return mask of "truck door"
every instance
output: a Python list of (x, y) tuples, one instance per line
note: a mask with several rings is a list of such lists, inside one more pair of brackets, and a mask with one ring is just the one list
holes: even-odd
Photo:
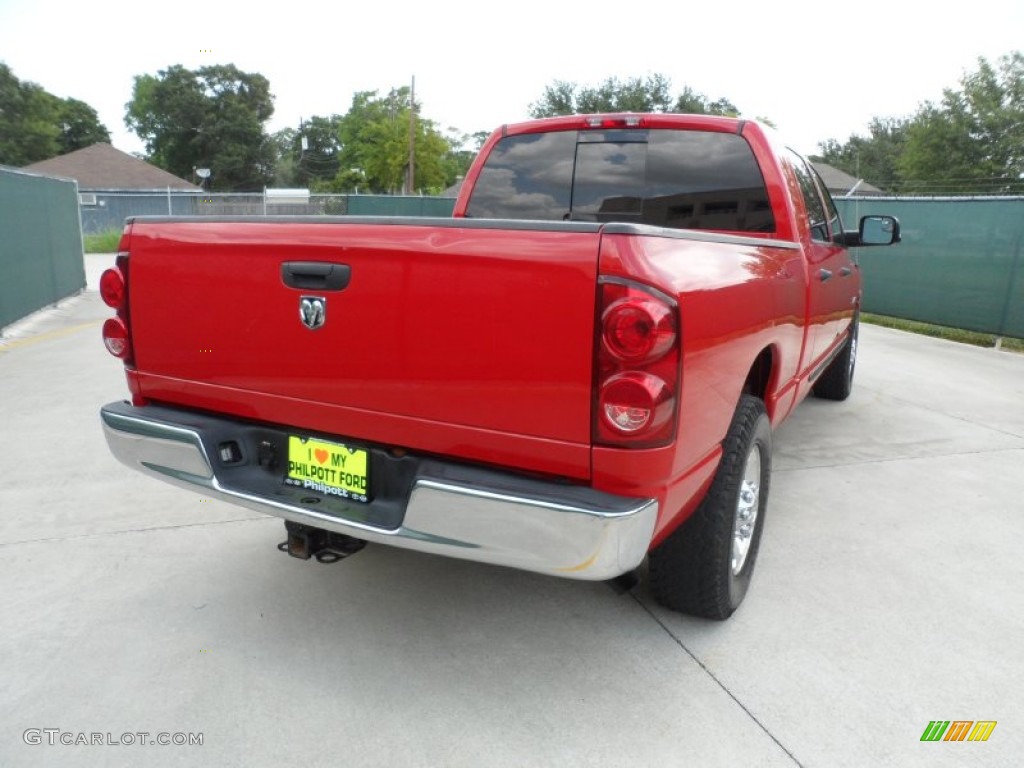
[(805, 204), (805, 221), (800, 227), (802, 238), (806, 237), (805, 243), (809, 267), (809, 327), (807, 361), (815, 366), (835, 345), (838, 338), (849, 322), (854, 310), (852, 283), (849, 279), (855, 267), (846, 248), (833, 241), (833, 232), (841, 229), (834, 206), (828, 206), (818, 185), (816, 173), (799, 155), (789, 152)]

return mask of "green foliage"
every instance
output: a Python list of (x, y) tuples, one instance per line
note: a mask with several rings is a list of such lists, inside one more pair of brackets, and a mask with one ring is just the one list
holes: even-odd
[[(310, 175), (310, 188), (319, 192), (350, 192), (397, 193), (405, 187), (409, 158), (409, 141), (411, 110), (410, 88), (402, 87), (380, 97), (375, 90), (354, 93), (351, 107), (345, 115), (311, 119), (308, 125), (316, 124), (318, 133), (309, 135), (308, 153), (314, 155), (322, 170), (329, 170), (328, 160), (337, 169), (330, 179), (323, 174)], [(461, 169), (468, 165), (448, 137), (441, 134), (433, 122), (420, 116), (417, 103), (415, 123), (415, 170), (414, 191), (436, 194), (454, 182)]]
[(563, 115), (616, 112), (669, 112), (737, 116), (740, 110), (724, 97), (713, 101), (687, 86), (673, 102), (671, 94), (671, 82), (665, 75), (653, 74), (643, 78), (636, 77), (620, 80), (612, 76), (596, 86), (581, 86), (575, 83), (557, 80), (547, 87), (539, 100), (530, 105), (530, 115), (535, 118)]
[(86, 234), (83, 237), (84, 253), (113, 253), (117, 252), (122, 232), (121, 228), (113, 228), (100, 233)]
[(980, 57), (977, 70), (964, 75), (958, 89), (946, 88), (939, 103), (925, 103), (909, 118), (873, 118), (867, 137), (852, 135), (844, 144), (832, 139), (818, 145), (822, 151), (817, 158), (893, 193), (933, 195), (966, 194), (1019, 194), (1024, 191), (1024, 53), (1015, 52), (1000, 58), (995, 66)]
[(491, 133), (484, 131), (480, 131), (469, 134), (461, 132), (454, 128), (448, 128), (445, 137), (450, 147), (441, 160), (445, 171), (445, 183), (444, 188), (448, 188), (465, 177), (471, 164)]
[(52, 97), (37, 84), (20, 81), (6, 64), (0, 64), (0, 102), (3, 106), (0, 116), (0, 163), (15, 166), (22, 166), (57, 155), (59, 130)]
[(267, 79), (259, 74), (243, 72), (233, 65), (212, 65), (192, 71), (175, 64), (155, 75), (135, 76), (131, 101), (126, 106), (125, 124), (145, 142), (149, 161), (182, 178), (192, 179), (195, 168), (206, 167), (212, 170), (210, 185), (215, 190), (249, 191), (260, 190), (274, 177), (274, 144), (264, 131), (264, 125), (273, 113), (273, 100)]
[(110, 142), (109, 132), (99, 121), (96, 111), (87, 104), (72, 98), (60, 99), (34, 83), (20, 81), (6, 64), (0, 63), (0, 163), (17, 167), (40, 161), (102, 141)]
[[(298, 144), (300, 152), (297, 161), (298, 179), (301, 186), (308, 186), (311, 179), (330, 179), (335, 177), (340, 169), (339, 153), (341, 149), (339, 135), (340, 119), (336, 114), (326, 118), (314, 116), (302, 125)], [(305, 149), (301, 146), (305, 138)]]
[(944, 193), (984, 191), (995, 194), (1022, 191), (1021, 180), (1024, 176), (1024, 54), (1018, 51), (1000, 58), (995, 67), (982, 57), (978, 61), (978, 69), (962, 77), (960, 89), (946, 89), (939, 104), (928, 103), (921, 108), (909, 128), (906, 147), (898, 162), (899, 170), (907, 181), (903, 187), (905, 192), (932, 193), (937, 187)]
[(68, 98), (61, 101), (58, 108), (58, 117), (60, 132), (58, 139), (60, 150), (59, 154), (63, 154), (90, 146), (96, 143), (110, 143), (111, 139), (108, 129), (99, 121), (97, 112), (89, 104), (76, 99)]
[(292, 128), (286, 128), (276, 132), (270, 136), (270, 141), (275, 158), (273, 176), (273, 186), (280, 188), (291, 188), (299, 186), (298, 177), (298, 159), (295, 152), (295, 147), (299, 145), (299, 132)]
[(735, 117), (740, 115), (739, 110), (728, 98), (722, 97), (712, 101), (703, 94), (694, 91), (688, 86), (684, 86), (684, 90), (677, 99), (673, 111), (678, 113), (701, 114), (728, 116)]
[(329, 117), (314, 116), (302, 122), (299, 130), (289, 128), (279, 131), (271, 137), (277, 156), (274, 178), (275, 185), (282, 187), (297, 187), (312, 188), (327, 185), (337, 176), (340, 169), (339, 154), (341, 147), (338, 135), (340, 118), (336, 114)]
[(906, 146), (909, 121), (905, 119), (875, 117), (869, 125), (869, 137), (851, 135), (845, 144), (841, 144), (833, 138), (819, 144), (822, 153), (811, 158), (815, 161), (827, 163), (859, 179), (863, 179), (883, 190), (899, 188), (902, 178), (897, 164)]

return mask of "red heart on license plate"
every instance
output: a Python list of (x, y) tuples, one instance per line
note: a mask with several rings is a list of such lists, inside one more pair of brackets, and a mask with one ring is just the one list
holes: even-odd
[(314, 453), (317, 460), (320, 464), (324, 464), (327, 460), (329, 454), (327, 450), (321, 449), (315, 449)]

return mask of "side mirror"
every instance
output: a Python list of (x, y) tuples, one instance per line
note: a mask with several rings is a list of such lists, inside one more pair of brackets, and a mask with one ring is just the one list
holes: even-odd
[(899, 220), (892, 216), (880, 215), (863, 216), (860, 221), (857, 246), (881, 246), (890, 245), (900, 242), (901, 238)]

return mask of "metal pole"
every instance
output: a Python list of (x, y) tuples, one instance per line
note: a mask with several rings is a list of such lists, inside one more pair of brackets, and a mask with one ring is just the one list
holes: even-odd
[[(1021, 263), (1022, 245), (1024, 245), (1024, 226), (1017, 217), (1009, 216), (1010, 221), (1017, 220), (1017, 231), (1014, 243), (1010, 272), (1007, 284), (1007, 288), (997, 334), (998, 338), (996, 348), (1001, 348), (1001, 337), (1007, 335), (1013, 335), (1008, 327), (1012, 308), (1016, 297), (1014, 291), (1021, 272)], [(1014, 201), (1010, 201), (1005, 204), (1012, 206)]]
[(82, 218), (81, 201), (78, 183), (76, 179), (75, 183), (75, 197), (77, 205), (78, 214), (78, 219), (79, 241), (82, 246), (82, 250), (83, 284), (80, 290), (85, 290), (87, 287), (85, 280), (85, 265), (84, 242), (84, 234), (82, 222)]
[(172, 202), (171, 193), (171, 189), (168, 185), (167, 190), (168, 214), (169, 216), (173, 215)]
[(409, 136), (409, 156), (407, 186), (407, 194), (414, 194), (415, 184), (415, 78), (413, 75), (411, 86), (410, 111)]

